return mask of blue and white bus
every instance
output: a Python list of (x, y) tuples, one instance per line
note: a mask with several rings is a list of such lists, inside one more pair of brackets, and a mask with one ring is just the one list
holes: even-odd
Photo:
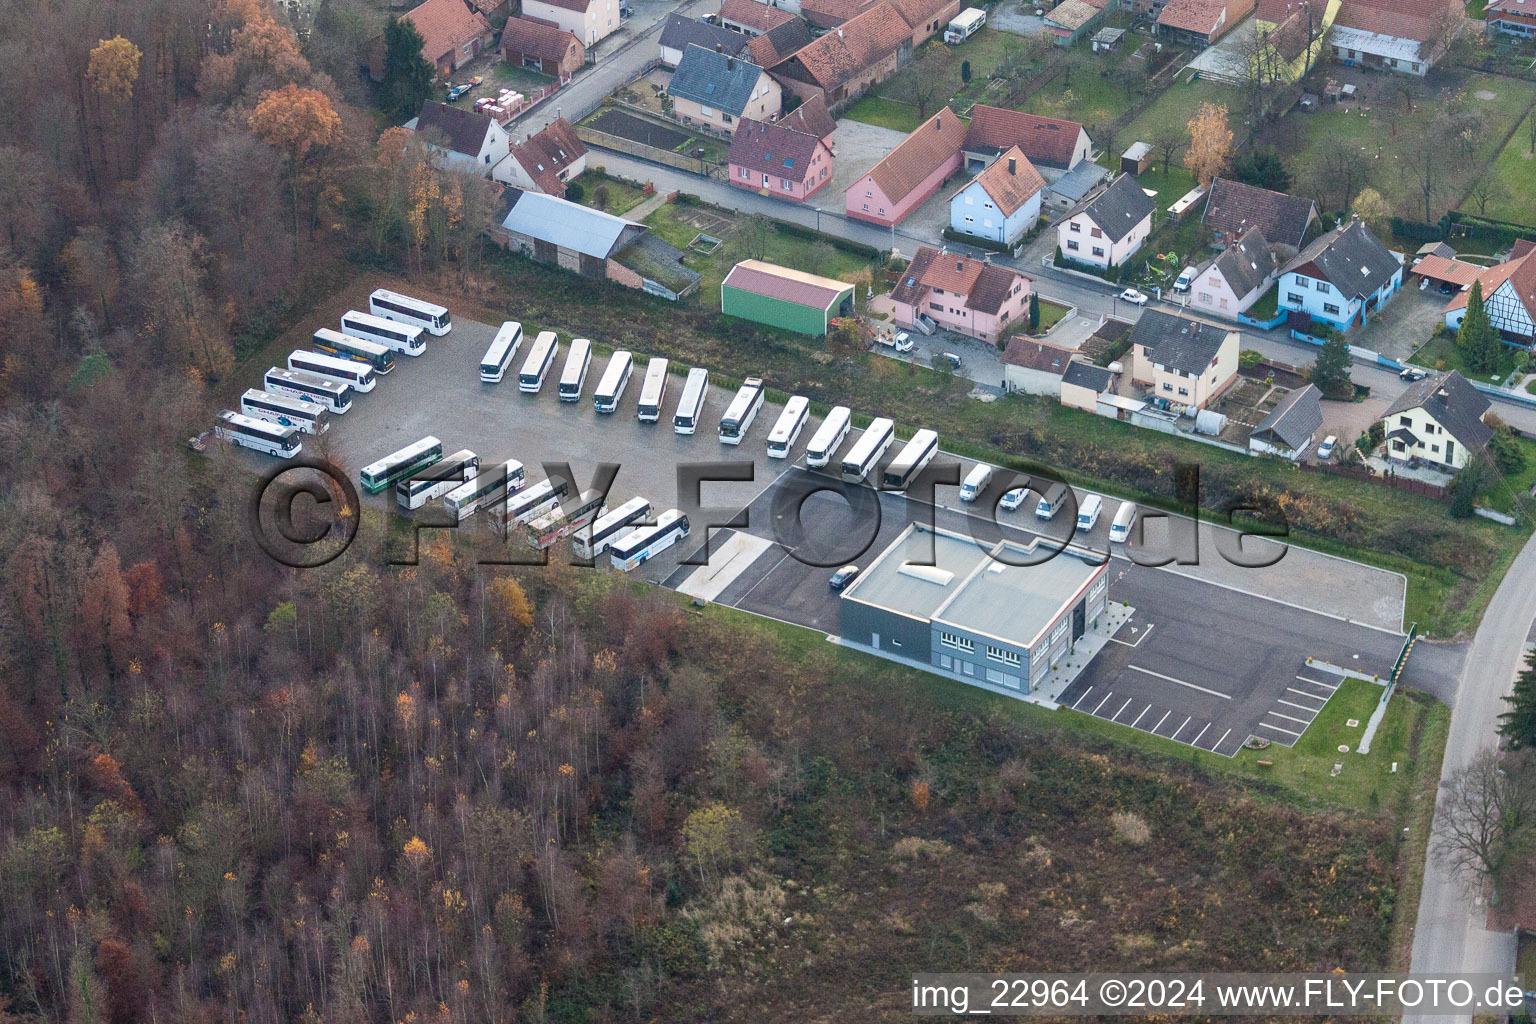
[(242, 395), (240, 412), (244, 415), (264, 420), (283, 426), (293, 427), (304, 433), (315, 435), (325, 432), (330, 426), (330, 413), (324, 405), (288, 396), (255, 389), (249, 389)]
[(661, 514), (654, 526), (642, 527), (619, 539), (610, 546), (610, 560), (613, 567), (623, 571), (630, 571), (687, 536), (689, 531), (688, 517), (678, 509), (671, 509)]
[(542, 331), (537, 336), (519, 373), (519, 390), (525, 393), (537, 393), (541, 388), (558, 352), (558, 343), (555, 331)]
[(346, 313), (340, 319), (341, 333), (381, 344), (393, 351), (414, 357), (422, 355), (426, 351), (425, 333), (421, 327), (395, 323), (373, 315), (353, 310)]
[(597, 519), (590, 530), (582, 530), (572, 538), (573, 554), (584, 559), (592, 559), (608, 550), (612, 543), (652, 514), (652, 507), (649, 501), (641, 497), (635, 497)]
[(449, 311), (443, 306), (417, 299), (385, 289), (377, 289), (370, 295), (370, 312), (375, 316), (423, 328), (434, 336), (446, 335), (452, 327)]
[(343, 414), (352, 407), (352, 388), (347, 384), (280, 367), (271, 367), (264, 376), (264, 388), (269, 393), (294, 398), (324, 406), (333, 413)]
[(616, 350), (610, 359), (601, 378), (594, 394), (594, 407), (599, 414), (613, 414), (626, 388), (633, 370), (634, 361), (632, 353), (626, 350)]
[(483, 357), (480, 366), (480, 380), (487, 383), (499, 383), (519, 351), (523, 338), (521, 323), (514, 321), (507, 321), (502, 324)]
[(377, 378), (372, 366), (349, 359), (295, 349), (288, 355), (287, 362), (288, 369), (309, 373), (324, 378), (347, 384), (359, 392), (369, 392), (377, 385)]

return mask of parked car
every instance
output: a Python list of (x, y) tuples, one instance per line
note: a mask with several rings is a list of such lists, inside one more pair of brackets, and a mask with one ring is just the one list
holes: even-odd
[(1399, 374), (1400, 379), (1408, 383), (1416, 382), (1423, 379), (1427, 376), (1427, 372), (1411, 367), (1405, 367)]
[(1449, 295), (1453, 294), (1458, 290), (1458, 286), (1451, 282), (1447, 281), (1441, 283), (1439, 290), (1440, 294), (1445, 295)]
[(451, 102), (456, 100), (468, 92), (472, 87), (468, 84), (462, 84), (457, 86), (450, 86), (447, 93), (447, 99)]
[(840, 591), (853, 582), (861, 570), (857, 564), (848, 564), (836, 571), (830, 579), (829, 584), (832, 590)]
[(1181, 272), (1177, 279), (1172, 287), (1173, 292), (1181, 292), (1189, 291), (1197, 274), (1195, 266), (1186, 266)]
[(1149, 297), (1145, 294), (1133, 288), (1127, 288), (1118, 295), (1119, 299), (1138, 306), (1144, 305), (1149, 301)]
[(944, 356), (950, 364), (951, 369), (958, 370), (962, 364), (962, 358), (958, 354), (950, 352), (945, 352)]
[(1337, 443), (1337, 437), (1329, 434), (1319, 446), (1317, 450), (1317, 457), (1320, 461), (1324, 461), (1332, 457)]

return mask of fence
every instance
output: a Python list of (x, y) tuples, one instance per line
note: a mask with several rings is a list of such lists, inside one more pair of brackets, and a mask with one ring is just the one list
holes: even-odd
[(1364, 468), (1318, 465), (1303, 462), (1297, 464), (1303, 471), (1336, 475), (1357, 479), (1439, 500), (1444, 499), (1449, 490), (1442, 486), (1391, 473), (1377, 475)]
[(698, 158), (692, 157), (640, 143), (594, 129), (585, 125), (577, 125), (575, 130), (579, 138), (588, 144), (664, 165), (695, 174), (700, 174), (724, 180), (727, 174), (724, 165), (706, 163)]

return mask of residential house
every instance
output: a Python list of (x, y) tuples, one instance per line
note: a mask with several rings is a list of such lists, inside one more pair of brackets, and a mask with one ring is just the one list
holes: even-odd
[(803, 20), (796, 18), (775, 27), (762, 34), (748, 38), (746, 55), (753, 63), (770, 70), (789, 58), (812, 41), (810, 30)]
[(423, 38), (422, 55), (444, 76), (451, 75), (459, 66), (491, 47), (495, 34), (486, 17), (463, 0), (426, 0), (422, 4), (401, 16), (401, 20), (410, 22)]
[(1292, 461), (1300, 460), (1313, 443), (1324, 422), (1321, 406), (1321, 393), (1315, 385), (1307, 384), (1301, 388), (1288, 391), (1261, 422), (1249, 434), (1249, 449), (1251, 453), (1276, 455)]
[(881, 0), (877, 4), (812, 41), (775, 68), (774, 74), (786, 91), (805, 101), (820, 96), (829, 111), (838, 111), (892, 74), (912, 56), (910, 29), (888, 0)]
[(563, 198), (569, 181), (583, 173), (586, 168), (586, 148), (571, 126), (562, 116), (523, 142), (512, 146), (507, 171), (502, 179), (517, 187)]
[(1267, 293), (1278, 273), (1277, 262), (1263, 233), (1258, 227), (1247, 230), (1234, 244), (1230, 245), (1207, 267), (1198, 274), (1191, 286), (1190, 304), (1194, 309), (1234, 318), (1244, 312)]
[(953, 111), (946, 107), (927, 119), (865, 174), (845, 190), (845, 211), (849, 217), (889, 226), (899, 222), (918, 205), (940, 188), (946, 179), (960, 167), (965, 125)]
[(728, 28), (701, 20), (692, 19), (680, 14), (674, 13), (668, 15), (659, 39), (661, 64), (676, 69), (688, 45), (695, 45), (738, 57), (748, 48), (749, 38)]
[(1504, 33), (1528, 39), (1536, 34), (1536, 0), (1490, 0), (1484, 14), (1487, 31)]
[(723, 0), (717, 16), (720, 25), (733, 31), (751, 36), (761, 35), (778, 26), (798, 20), (794, 14), (786, 10), (753, 0)]
[(1045, 29), (1054, 36), (1054, 42), (1059, 46), (1071, 46), (1096, 25), (1104, 10), (1084, 0), (1065, 0), (1044, 15)]
[(1255, 8), (1256, 0), (1168, 0), (1156, 18), (1156, 33), (1180, 44), (1205, 47), (1213, 43), (1245, 18)]
[(511, 0), (466, 0), (468, 4), (485, 17), (494, 30), (499, 30), (511, 14)]
[(1462, 0), (1344, 0), (1334, 22), (1329, 42), (1334, 58), (1345, 65), (1390, 70), (1417, 76), (1425, 75), (1465, 24)]
[(520, 17), (508, 20), (503, 28), (500, 43), (503, 60), (515, 66), (525, 67), (567, 82), (585, 63), (586, 48), (576, 36), (568, 31), (525, 18)]
[(1062, 377), (1060, 388), (1060, 400), (1062, 405), (1098, 414), (1105, 414), (1099, 405), (1105, 396), (1115, 396), (1118, 384), (1118, 375), (1109, 369), (1079, 359), (1070, 363)]
[(800, 15), (814, 27), (824, 30), (829, 30), (852, 21), (878, 4), (881, 0), (801, 0)]
[(801, 4), (800, 0), (754, 0), (757, 2), (784, 10), (796, 15), (801, 14)]
[(930, 39), (941, 35), (944, 29), (960, 12), (963, 5), (961, 0), (889, 0), (910, 28), (911, 34), (911, 44), (914, 50)]
[(816, 96), (801, 103), (793, 110), (781, 115), (779, 123), (790, 129), (815, 136), (826, 141), (830, 147), (835, 145), (830, 137), (836, 130), (837, 122), (830, 114), (820, 96)]
[(688, 45), (666, 90), (674, 103), (672, 116), (687, 124), (726, 134), (733, 134), (742, 117), (766, 121), (777, 117), (781, 110), (782, 90), (779, 84), (760, 67), (746, 60), (696, 45)]
[(683, 253), (650, 232), (646, 226), (552, 196), (512, 188), (507, 190), (505, 213), (488, 233), (501, 245), (544, 263), (560, 267), (591, 280), (607, 280), (674, 300), (698, 289), (701, 274), (682, 264)]
[(1204, 410), (1237, 376), (1240, 333), (1236, 330), (1155, 309), (1147, 309), (1130, 332), (1133, 384), (1146, 390), (1148, 398), (1160, 401), (1177, 410), (1189, 407)]
[(1046, 189), (1042, 204), (1043, 208), (1061, 213), (1072, 209), (1099, 191), (1111, 174), (1110, 170), (1095, 162), (1084, 161), (1051, 182)]
[(794, 130), (782, 122), (772, 123), (748, 118), (742, 120), (732, 139), (728, 160), (729, 180), (732, 185), (798, 202), (803, 201), (826, 185), (832, 178), (833, 155), (826, 142), (814, 135)]
[(1429, 464), (1444, 471), (1452, 472), (1464, 468), (1473, 456), (1485, 449), (1494, 432), (1483, 420), (1491, 405), (1490, 400), (1455, 370), (1418, 381), (1408, 387), (1390, 406), (1381, 421), (1385, 429), (1385, 449), (1390, 462)]
[(620, 26), (620, 0), (522, 0), (522, 16), (542, 19), (575, 35), (589, 48), (605, 38)]
[[(1519, 255), (1504, 263), (1482, 270), (1477, 279), (1481, 284), (1484, 306), (1490, 322), (1506, 342), (1528, 348), (1536, 347), (1536, 254), (1528, 242), (1523, 246), (1517, 243), (1515, 250)], [(1465, 316), (1470, 292), (1462, 291), (1455, 296), (1443, 311), (1447, 327), (1459, 328)]]
[(1045, 184), (1044, 179), (1016, 145), (953, 195), (950, 201), (950, 226), (954, 231), (1013, 247), (1038, 224)]
[(1031, 284), (1029, 279), (1016, 271), (928, 246), (921, 246), (889, 295), (896, 322), (910, 327), (920, 315), (939, 327), (985, 341), (995, 341), (1021, 315), (1027, 315)]
[(1310, 334), (1311, 324), (1322, 324), (1347, 332), (1391, 299), (1402, 286), (1403, 268), (1400, 258), (1379, 241), (1360, 220), (1356, 220), (1323, 235), (1299, 252), (1282, 270), (1279, 291), (1279, 308), (1290, 312), (1291, 331)]
[(1268, 242), (1290, 254), (1298, 252), (1318, 219), (1316, 204), (1311, 200), (1265, 189), (1233, 180), (1213, 178), (1201, 220), (1214, 234), (1214, 243), (1219, 249), (1253, 228), (1259, 228)]
[(463, 173), (472, 173), (506, 182), (508, 167), (504, 164), (510, 152), (510, 139), (504, 127), (490, 115), (431, 100), (424, 102), (417, 116), (403, 126), (418, 133), (445, 169)]
[(1106, 269), (1119, 266), (1128, 260), (1149, 237), (1156, 204), (1136, 182), (1134, 177), (1121, 174), (1108, 188), (1068, 211), (1057, 224), (1058, 246), (1063, 256), (1070, 260)]
[(1059, 398), (1062, 393), (1062, 379), (1072, 362), (1073, 351), (1030, 338), (1016, 337), (1010, 339), (1002, 356), (1004, 371), (1003, 388), (1009, 392), (1018, 392)]
[(1297, 82), (1322, 54), (1330, 31), (1341, 5), (1341, 0), (1259, 0), (1255, 13), (1255, 36), (1259, 47), (1250, 55), (1261, 82), (1287, 84)]
[(977, 173), (989, 165), (1002, 153), (1016, 146), (1047, 181), (1052, 182), (1092, 158), (1092, 143), (1084, 127), (1079, 122), (1045, 117), (983, 104), (975, 104), (963, 147), (968, 172)]

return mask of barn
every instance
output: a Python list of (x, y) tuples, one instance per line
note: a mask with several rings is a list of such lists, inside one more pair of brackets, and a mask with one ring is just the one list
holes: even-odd
[(722, 310), (725, 314), (783, 329), (818, 337), (826, 335), (832, 318), (848, 315), (852, 313), (854, 285), (757, 260), (745, 260), (734, 266), (722, 283)]

